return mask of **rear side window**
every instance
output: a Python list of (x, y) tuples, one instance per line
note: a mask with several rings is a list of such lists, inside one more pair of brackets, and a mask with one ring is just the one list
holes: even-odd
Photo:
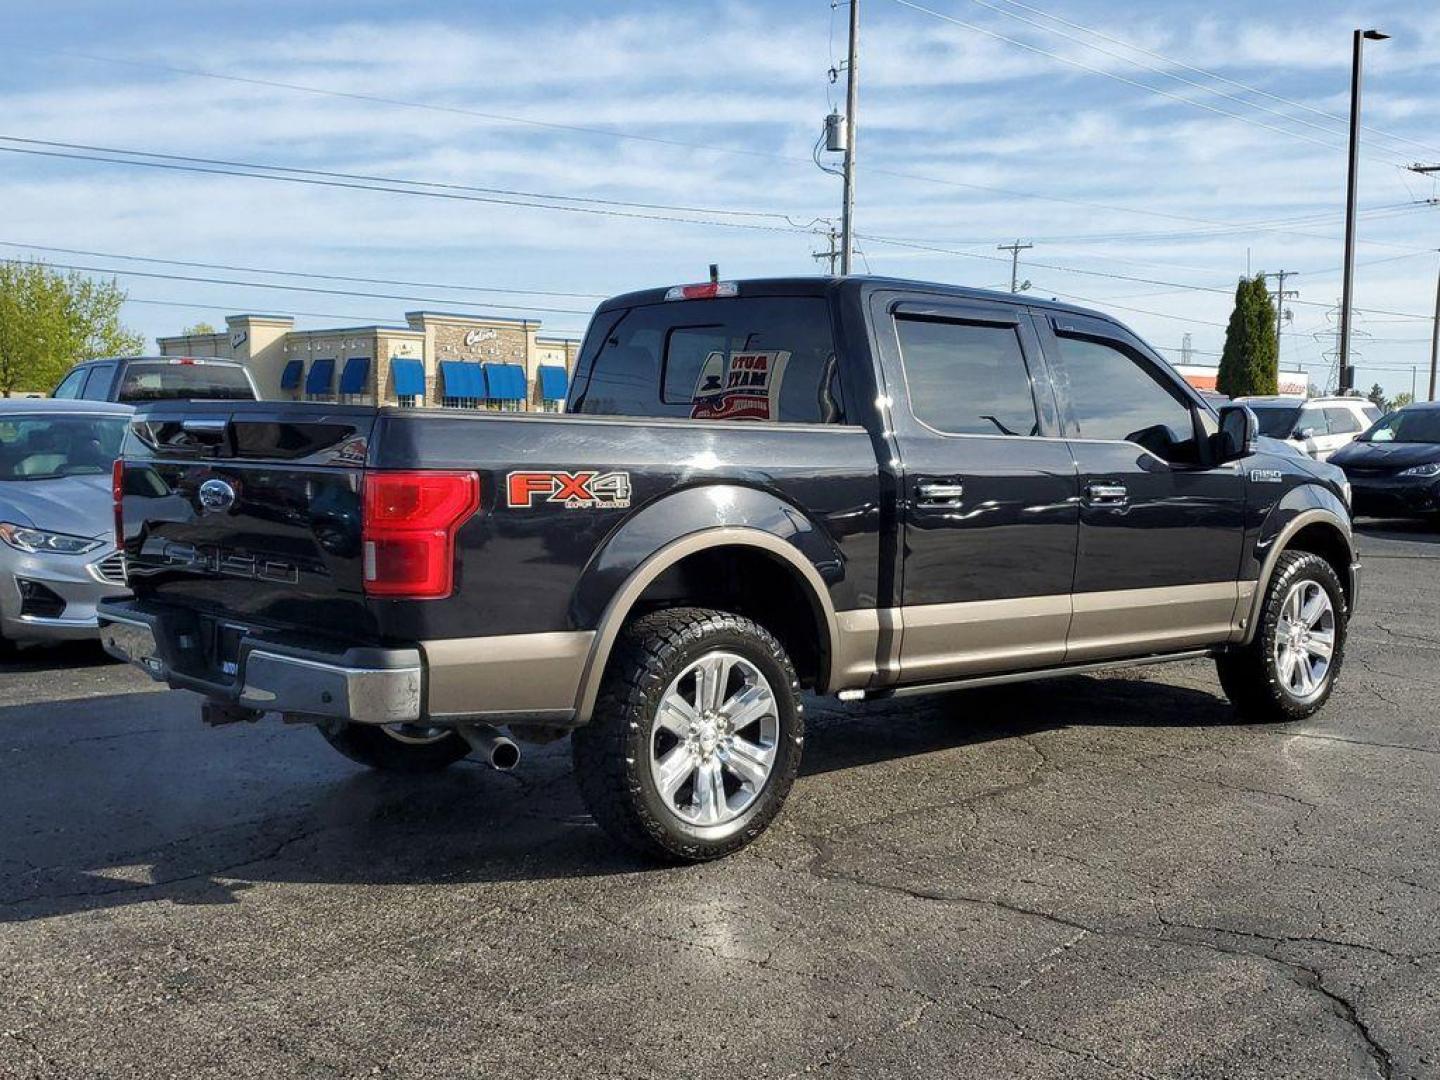
[(904, 317), (896, 318), (896, 328), (913, 415), (929, 427), (944, 434), (1031, 436), (1038, 434), (1039, 424), (1030, 377), (1015, 327)]
[(230, 400), (253, 400), (255, 396), (243, 369), (234, 365), (173, 363), (159, 361), (129, 364), (126, 368), (118, 395), (118, 401), (127, 402), (184, 399)]
[(652, 304), (600, 317), (583, 350), (590, 360), (588, 380), (570, 410), (593, 415), (743, 420), (789, 423), (844, 423), (844, 408), (828, 304), (821, 297), (738, 298)]
[(57, 399), (78, 399), (82, 394), (89, 371), (89, 368), (80, 368), (70, 371), (55, 390), (52, 396)]
[(105, 400), (109, 393), (113, 380), (115, 368), (115, 363), (96, 364), (91, 372), (89, 379), (80, 395), (84, 400)]
[(1344, 434), (1357, 433), (1362, 430), (1362, 426), (1354, 414), (1347, 407), (1338, 407), (1326, 408), (1324, 412), (1328, 425), (1329, 434)]

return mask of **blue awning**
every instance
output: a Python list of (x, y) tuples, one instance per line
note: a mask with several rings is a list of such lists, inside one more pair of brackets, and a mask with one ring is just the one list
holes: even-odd
[(484, 399), (487, 395), (485, 374), (481, 364), (473, 362), (455, 361), (442, 361), (440, 365), (443, 381), (443, 398), (469, 401)]
[(370, 361), (369, 357), (352, 357), (347, 360), (340, 379), (340, 393), (345, 394), (360, 394), (365, 392), (368, 379)]
[(425, 393), (425, 380), (423, 364), (419, 360), (391, 358), (391, 372), (393, 392), (398, 397), (410, 397), (423, 398)]
[(567, 397), (568, 389), (568, 371), (563, 367), (552, 365), (541, 365), (538, 371), (542, 399), (548, 401), (561, 401)]
[(295, 390), (300, 386), (303, 369), (303, 361), (296, 358), (287, 362), (282, 374), (280, 386), (282, 390)]
[(305, 383), (305, 393), (315, 395), (331, 393), (333, 387), (335, 362), (332, 357), (313, 361)]
[(488, 399), (499, 400), (525, 401), (527, 392), (527, 382), (524, 368), (516, 364), (493, 363), (484, 365), (488, 384)]

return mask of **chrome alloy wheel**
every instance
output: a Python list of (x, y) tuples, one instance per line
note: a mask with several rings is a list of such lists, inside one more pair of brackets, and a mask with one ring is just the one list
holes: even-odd
[(398, 742), (409, 745), (430, 745), (444, 740), (454, 730), (450, 728), (417, 725), (405, 723), (383, 725), (381, 729), (388, 736)]
[(777, 704), (770, 685), (756, 665), (735, 653), (714, 650), (691, 663), (668, 685), (656, 712), (650, 738), (650, 773), (665, 807), (689, 825), (722, 826), (743, 814), (764, 788), (776, 761), (780, 724)]
[(1296, 583), (1286, 595), (1276, 627), (1273, 654), (1276, 675), (1281, 685), (1290, 696), (1303, 703), (1313, 700), (1323, 692), (1331, 669), (1336, 638), (1336, 613), (1329, 594), (1318, 582), (1307, 579)]

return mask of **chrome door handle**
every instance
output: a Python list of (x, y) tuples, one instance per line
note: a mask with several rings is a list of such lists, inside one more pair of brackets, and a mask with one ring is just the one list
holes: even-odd
[(927, 504), (957, 504), (963, 499), (964, 491), (963, 483), (956, 481), (926, 481), (918, 483), (917, 490), (918, 501)]
[(1086, 487), (1086, 493), (1090, 503), (1097, 505), (1116, 506), (1125, 504), (1128, 499), (1128, 489), (1122, 484), (1092, 483)]

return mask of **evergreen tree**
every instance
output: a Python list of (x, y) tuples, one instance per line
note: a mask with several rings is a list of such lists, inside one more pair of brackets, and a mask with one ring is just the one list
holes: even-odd
[(1231, 313), (1217, 379), (1217, 391), (1232, 398), (1276, 394), (1278, 390), (1278, 349), (1276, 335), (1276, 310), (1268, 292), (1263, 273), (1251, 278), (1241, 278), (1237, 286), (1234, 308)]

